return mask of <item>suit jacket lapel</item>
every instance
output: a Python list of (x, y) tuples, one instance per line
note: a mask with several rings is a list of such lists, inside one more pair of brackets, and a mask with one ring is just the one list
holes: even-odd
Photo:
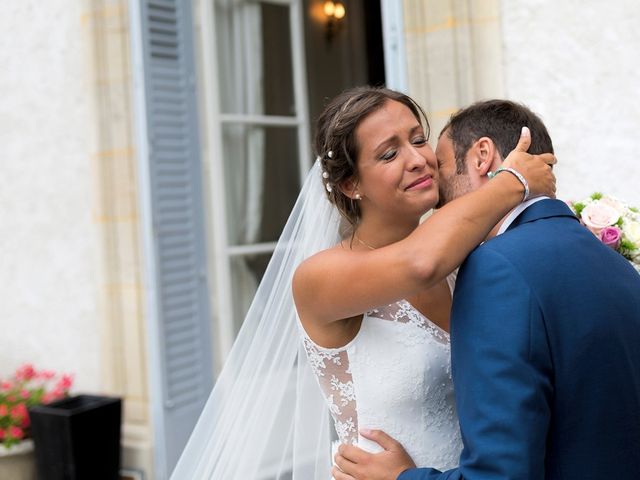
[(567, 205), (563, 201), (552, 199), (545, 199), (537, 202), (531, 205), (522, 212), (511, 224), (506, 231), (508, 231), (522, 224), (546, 218), (557, 217), (570, 217), (577, 221), (578, 219)]

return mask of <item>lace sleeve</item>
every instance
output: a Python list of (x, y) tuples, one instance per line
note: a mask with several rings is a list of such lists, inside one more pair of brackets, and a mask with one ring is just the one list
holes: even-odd
[(347, 351), (342, 349), (326, 349), (315, 344), (306, 334), (303, 338), (304, 347), (312, 369), (318, 381), (335, 424), (335, 429), (341, 443), (356, 444), (358, 439), (357, 410), (354, 387)]

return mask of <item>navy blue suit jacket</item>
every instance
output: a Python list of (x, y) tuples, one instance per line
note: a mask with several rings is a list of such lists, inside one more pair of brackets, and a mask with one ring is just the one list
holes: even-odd
[(397, 480), (470, 479), (567, 480), (640, 479), (640, 276), (623, 257), (603, 245), (577, 220), (565, 204), (556, 200), (542, 200), (528, 207), (504, 234), (486, 242), (471, 253), (460, 269), (452, 309), (452, 364), (455, 395), (464, 445), (459, 468), (443, 472), (428, 468), (411, 469), (402, 473)]

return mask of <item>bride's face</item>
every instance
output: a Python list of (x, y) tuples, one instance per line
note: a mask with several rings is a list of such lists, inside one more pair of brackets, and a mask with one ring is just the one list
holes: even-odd
[(409, 108), (401, 103), (389, 100), (383, 107), (365, 118), (358, 126), (355, 133), (359, 148), (357, 163), (359, 177), (356, 191), (362, 195), (360, 206), (364, 217), (371, 210), (386, 214), (408, 216), (418, 218), (438, 203), (438, 176), (436, 156), (428, 142), (422, 127)]

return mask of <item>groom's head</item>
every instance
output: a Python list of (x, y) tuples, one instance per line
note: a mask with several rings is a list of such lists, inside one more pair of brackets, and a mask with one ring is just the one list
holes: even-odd
[(439, 167), (440, 187), (440, 206), (462, 195), (478, 188), (488, 180), (487, 173), (496, 170), (508, 154), (517, 145), (522, 127), (527, 126), (531, 130), (532, 141), (528, 152), (534, 154), (553, 152), (553, 145), (546, 128), (540, 118), (524, 105), (505, 100), (489, 100), (476, 103), (455, 113), (441, 132), (436, 149)]

